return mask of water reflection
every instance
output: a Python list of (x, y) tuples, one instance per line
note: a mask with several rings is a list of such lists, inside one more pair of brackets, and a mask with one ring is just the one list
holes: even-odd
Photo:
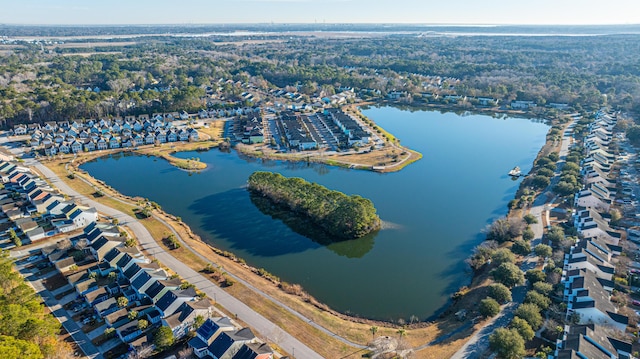
[(319, 247), (320, 245), (297, 233), (291, 232), (283, 222), (274, 222), (270, 216), (260, 211), (250, 198), (248, 191), (240, 188), (211, 195), (194, 201), (189, 208), (200, 217), (202, 228), (220, 238), (230, 241), (231, 249), (245, 251), (256, 256), (274, 257), (294, 253), (298, 253)]
[(334, 237), (325, 232), (323, 229), (311, 222), (306, 218), (292, 213), (287, 209), (277, 205), (273, 205), (271, 201), (259, 195), (250, 194), (250, 200), (262, 213), (287, 225), (292, 231), (308, 238), (315, 242), (325, 246), (337, 254), (349, 258), (361, 258), (373, 248), (374, 244), (374, 239), (378, 232), (371, 233), (361, 238), (352, 240), (336, 242)]

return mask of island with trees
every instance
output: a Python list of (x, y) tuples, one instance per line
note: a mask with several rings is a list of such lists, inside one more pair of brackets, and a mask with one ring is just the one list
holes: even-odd
[(308, 182), (301, 178), (289, 178), (277, 173), (259, 171), (253, 173), (248, 179), (248, 189), (252, 192), (268, 198), (275, 204), (289, 208), (292, 212), (306, 217), (313, 223), (320, 227), (337, 240), (344, 240), (362, 237), (371, 232), (379, 229), (381, 222), (371, 201), (360, 196), (356, 195), (349, 196), (341, 192), (332, 190), (318, 184)]

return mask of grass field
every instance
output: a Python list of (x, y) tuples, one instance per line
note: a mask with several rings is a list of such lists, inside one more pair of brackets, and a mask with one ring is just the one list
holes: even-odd
[[(376, 335), (395, 336), (399, 326), (364, 320), (350, 318), (328, 310), (319, 309), (322, 305), (314, 305), (314, 300), (283, 292), (272, 282), (255, 274), (243, 262), (220, 255), (205, 243), (184, 224), (173, 216), (160, 211), (153, 212), (172, 226), (188, 245), (213, 262), (222, 265), (226, 271), (235, 275), (299, 312), (308, 318), (335, 333), (359, 344), (367, 344), (372, 338), (370, 328), (374, 325), (379, 328)], [(244, 302), (257, 312), (268, 318), (324, 356), (330, 358), (340, 358), (356, 352), (356, 348), (351, 347), (332, 337), (327, 335), (270, 301), (264, 299), (239, 282), (225, 289)], [(56, 174), (80, 193), (128, 214), (132, 214), (137, 207), (136, 203), (126, 204), (114, 199), (109, 196), (130, 200), (104, 184), (81, 172), (76, 172), (74, 179), (67, 177), (68, 173), (65, 167), (70, 158), (50, 161), (46, 163)], [(410, 347), (416, 347), (429, 342), (440, 336), (450, 332), (464, 324), (453, 319), (450, 313), (442, 319), (435, 323), (406, 326), (407, 336), (403, 339)], [(202, 271), (208, 263), (184, 247), (170, 251), (161, 239), (171, 232), (163, 223), (151, 217), (141, 221), (160, 245), (181, 261), (189, 264), (195, 271)], [(450, 356), (464, 342), (463, 338), (471, 334), (471, 330), (461, 333), (438, 345), (432, 346), (416, 353), (414, 358), (442, 358)], [(156, 155), (165, 155), (176, 150), (167, 146), (162, 148), (162, 152), (158, 154), (158, 147), (150, 147), (138, 152)], [(179, 147), (179, 150), (193, 150), (203, 143), (194, 143)], [(92, 196), (99, 189), (108, 196), (98, 197)], [(80, 177), (91, 181), (91, 185), (81, 180)], [(274, 340), (267, 334), (267, 341)], [(457, 305), (466, 305), (462, 301)], [(469, 302), (471, 308), (475, 305)]]

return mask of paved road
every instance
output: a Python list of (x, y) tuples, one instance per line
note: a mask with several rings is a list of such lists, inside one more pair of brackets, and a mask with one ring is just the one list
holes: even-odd
[(195, 285), (210, 298), (213, 298), (230, 312), (236, 314), (239, 318), (265, 337), (274, 342), (284, 350), (290, 353), (295, 352), (298, 358), (321, 358), (323, 357), (264, 317), (254, 311), (246, 305), (217, 286), (200, 274), (193, 270), (159, 247), (147, 229), (133, 217), (101, 204), (81, 195), (70, 187), (45, 166), (31, 158), (24, 163), (35, 167), (43, 176), (47, 177), (54, 186), (74, 199), (96, 208), (99, 212), (114, 218), (118, 219), (119, 223), (125, 223), (135, 234), (141, 246), (162, 263), (186, 280)]
[[(479, 358), (489, 347), (488, 339), (490, 334), (496, 329), (500, 327), (505, 327), (509, 324), (513, 317), (513, 313), (518, 306), (522, 303), (526, 294), (526, 285), (524, 286), (514, 287), (512, 290), (512, 297), (513, 301), (504, 306), (501, 312), (498, 316), (487, 322), (483, 328), (475, 333), (460, 350), (455, 353), (452, 359), (472, 359)], [(571, 137), (563, 135), (556, 173), (550, 184), (534, 201), (529, 213), (533, 214), (537, 218), (537, 223), (530, 225), (534, 233), (534, 238), (531, 242), (532, 248), (540, 243), (544, 232), (543, 215), (545, 218), (545, 223), (549, 224), (549, 215), (550, 205), (556, 199), (551, 191), (558, 179), (568, 153), (571, 142)], [(532, 253), (525, 258), (520, 267), (523, 271), (536, 268), (539, 258)]]
[(42, 278), (33, 278), (33, 273), (22, 265), (16, 265), (17, 268), (25, 278), (29, 284), (33, 287), (37, 294), (43, 298), (45, 304), (56, 318), (63, 326), (82, 350), (86, 356), (92, 359), (103, 359), (102, 354), (93, 344), (86, 334), (82, 331), (76, 322), (71, 319), (71, 315), (64, 309), (59, 301), (55, 299), (54, 294), (48, 291), (42, 283)]
[(525, 285), (512, 288), (512, 293), (513, 301), (503, 306), (501, 313), (487, 322), (483, 328), (481, 329), (466, 342), (461, 349), (456, 352), (450, 359), (466, 359), (479, 358), (488, 350), (489, 346), (488, 338), (490, 334), (494, 332), (498, 328), (505, 327), (510, 323), (514, 316), (515, 311), (519, 305), (524, 299), (525, 294), (527, 290)]

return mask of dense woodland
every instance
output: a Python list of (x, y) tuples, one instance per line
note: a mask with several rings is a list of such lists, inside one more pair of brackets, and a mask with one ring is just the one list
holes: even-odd
[(0, 254), (0, 358), (7, 359), (69, 358), (73, 356), (69, 344), (59, 340), (60, 323), (50, 314), (45, 311), (40, 298), (31, 287), (27, 285), (21, 275), (14, 270), (12, 261), (8, 258), (8, 253), (4, 252)]
[[(512, 100), (534, 100), (540, 105), (548, 103), (567, 103), (579, 110), (591, 110), (606, 105), (637, 114), (640, 110), (640, 35), (562, 36), (434, 36), (427, 33), (387, 34), (358, 38), (338, 38), (306, 36), (273, 35), (189, 37), (156, 36), (97, 40), (84, 47), (58, 46), (19, 41), (0, 48), (0, 121), (7, 125), (23, 122), (99, 117), (178, 110), (194, 111), (207, 106), (212, 87), (222, 100), (214, 106), (238, 106), (239, 95), (247, 88), (227, 83), (217, 86), (220, 78), (251, 84), (264, 91), (278, 87), (297, 91), (307, 96), (331, 95), (341, 87), (352, 87), (364, 94), (364, 90), (378, 90), (380, 99), (393, 90), (406, 91), (413, 95), (410, 101), (417, 101), (426, 93), (492, 97), (504, 104)], [(52, 28), (47, 31), (72, 34), (109, 32), (126, 33), (125, 28)], [(1, 27), (0, 35), (20, 32), (12, 27)], [(27, 27), (23, 32), (34, 32), (35, 28)], [(184, 32), (194, 32), (200, 28), (196, 27)], [(86, 91), (98, 87), (100, 92)], [(72, 44), (81, 40), (68, 40)], [(126, 45), (116, 41), (129, 41)]]
[(334, 191), (315, 183), (308, 182), (301, 178), (287, 178), (277, 173), (257, 171), (249, 177), (248, 184), (249, 190), (268, 198), (277, 205), (288, 207), (291, 211), (307, 217), (314, 223), (337, 239), (349, 239), (358, 238), (380, 228), (380, 220), (371, 201), (360, 196), (355, 195), (349, 196), (338, 191)]

